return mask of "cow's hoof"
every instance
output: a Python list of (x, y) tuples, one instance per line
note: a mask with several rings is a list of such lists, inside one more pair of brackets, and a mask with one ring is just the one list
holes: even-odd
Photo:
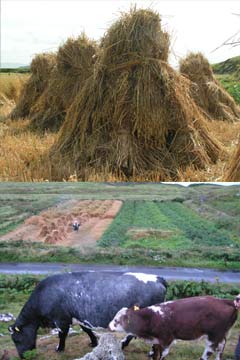
[(63, 352), (64, 350), (64, 349), (59, 347), (58, 345), (55, 349), (56, 352)]
[(96, 342), (92, 342), (88, 345), (91, 347), (95, 347), (99, 344)]
[(152, 359), (154, 355), (154, 352), (153, 351), (149, 351), (148, 354), (148, 358)]

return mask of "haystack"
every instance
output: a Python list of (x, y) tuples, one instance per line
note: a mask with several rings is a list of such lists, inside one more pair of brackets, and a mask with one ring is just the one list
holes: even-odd
[(24, 86), (22, 92), (14, 110), (11, 115), (12, 119), (24, 118), (29, 116), (31, 108), (35, 103), (46, 87), (49, 79), (50, 74), (56, 62), (56, 58), (55, 54), (51, 53), (43, 53), (35, 56), (32, 61), (30, 67), (31, 73), (30, 77)]
[(66, 112), (76, 95), (81, 89), (85, 81), (93, 72), (93, 64), (95, 60), (96, 48), (96, 43), (88, 39), (84, 33), (76, 39), (70, 38), (59, 48), (56, 59), (56, 65), (52, 73), (47, 87), (31, 110), (31, 125), (32, 129), (43, 130), (58, 130), (64, 119)]
[(210, 120), (214, 119), (218, 120), (222, 120), (230, 122), (240, 121), (240, 107), (236, 105), (234, 100), (222, 87), (214, 75), (211, 67), (207, 59), (200, 53), (191, 53), (185, 58), (180, 61), (180, 72), (194, 83), (197, 84), (197, 91), (192, 91), (192, 95), (197, 104), (203, 109)]
[(229, 169), (228, 169), (226, 177), (225, 176), (225, 181), (238, 182), (240, 181), (240, 142), (239, 145), (237, 147), (232, 159), (230, 163)]
[(121, 177), (134, 177), (138, 175), (147, 175), (151, 171), (159, 173), (162, 179), (169, 178), (176, 178), (178, 170), (191, 164), (196, 167), (203, 167), (212, 162), (216, 162), (222, 147), (210, 136), (205, 124), (205, 120), (189, 93), (189, 82), (170, 67), (167, 62), (169, 50), (169, 35), (162, 29), (159, 15), (149, 10), (138, 10), (134, 8), (129, 13), (123, 14), (119, 20), (111, 26), (101, 43), (101, 48), (95, 68), (94, 74), (87, 80), (83, 89), (76, 96), (72, 105), (68, 111), (57, 141), (51, 150), (50, 155), (53, 164), (57, 162), (71, 173), (76, 170), (81, 179), (86, 179), (91, 171), (104, 174), (113, 173)]

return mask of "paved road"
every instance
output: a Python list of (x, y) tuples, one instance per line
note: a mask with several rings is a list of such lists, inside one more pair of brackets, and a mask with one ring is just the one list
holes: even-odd
[(240, 271), (221, 271), (209, 269), (191, 268), (158, 267), (123, 266), (107, 265), (83, 265), (79, 264), (43, 263), (0, 263), (0, 274), (51, 274), (60, 272), (79, 271), (113, 272), (123, 273), (124, 272), (137, 272), (152, 273), (163, 277), (167, 280), (190, 280), (199, 281), (203, 280), (211, 282), (215, 282), (217, 278), (220, 282), (231, 283), (240, 283)]

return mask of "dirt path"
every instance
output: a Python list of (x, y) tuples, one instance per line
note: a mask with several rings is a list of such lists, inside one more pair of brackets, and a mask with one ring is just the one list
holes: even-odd
[[(25, 222), (16, 229), (1, 237), (0, 240), (23, 240), (38, 241), (56, 245), (78, 247), (84, 248), (85, 247), (94, 246), (98, 240), (116, 216), (121, 207), (122, 202), (117, 200), (90, 200), (78, 201), (70, 200), (40, 213), (39, 215), (33, 216), (25, 220)], [(72, 224), (74, 220), (77, 220), (81, 225), (78, 231), (73, 231)]]

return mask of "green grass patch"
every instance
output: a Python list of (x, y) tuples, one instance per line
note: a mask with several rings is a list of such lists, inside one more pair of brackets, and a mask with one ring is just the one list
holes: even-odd
[(222, 75), (217, 75), (217, 79), (219, 80), (221, 84), (229, 94), (233, 97), (236, 102), (236, 103), (240, 104), (240, 86), (239, 79), (236, 79), (236, 77), (232, 75), (224, 74)]

